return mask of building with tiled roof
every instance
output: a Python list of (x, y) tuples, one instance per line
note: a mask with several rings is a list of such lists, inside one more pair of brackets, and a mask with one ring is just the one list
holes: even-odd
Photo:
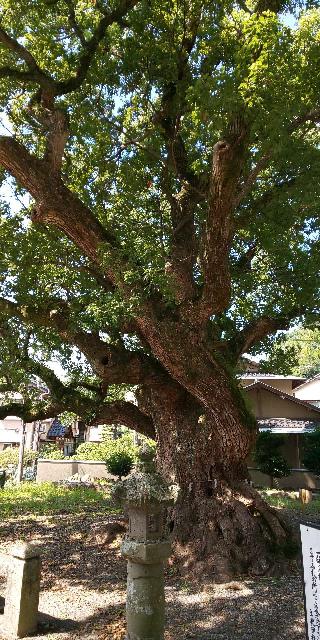
[(52, 439), (61, 438), (65, 436), (69, 428), (62, 424), (61, 424), (57, 418), (55, 418), (52, 422), (48, 431), (47, 436), (48, 439)]
[(286, 418), (264, 418), (258, 420), (259, 431), (272, 431), (273, 433), (286, 434), (294, 433), (299, 434), (308, 433), (312, 432), (317, 428), (319, 428), (319, 421), (313, 420), (300, 419)]
[(257, 419), (268, 418), (295, 418), (307, 419), (314, 418), (320, 423), (320, 408), (312, 405), (298, 398), (293, 395), (273, 386), (270, 384), (259, 380), (249, 385), (245, 385), (245, 392), (248, 394), (252, 410)]
[(294, 395), (294, 389), (301, 385), (305, 380), (305, 378), (297, 376), (290, 375), (286, 376), (285, 375), (273, 374), (257, 372), (246, 372), (238, 376), (241, 385), (245, 387), (254, 383), (259, 382), (265, 383), (290, 395)]
[[(320, 428), (320, 408), (306, 402), (259, 380), (245, 387), (245, 394), (257, 421), (260, 431), (271, 431), (285, 436), (282, 452), (293, 472), (288, 478), (282, 478), (279, 485), (290, 488), (320, 488), (320, 480), (303, 469), (302, 460), (303, 436), (308, 433)], [(249, 459), (248, 463), (251, 475), (255, 482), (260, 482), (262, 475), (257, 472), (253, 459)], [(268, 484), (268, 477), (262, 482)]]

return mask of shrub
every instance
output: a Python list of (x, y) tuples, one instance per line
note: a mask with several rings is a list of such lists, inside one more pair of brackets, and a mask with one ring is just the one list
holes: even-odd
[(98, 443), (86, 442), (79, 445), (75, 453), (72, 457), (74, 459), (82, 460), (105, 461), (107, 456), (108, 450), (108, 445), (105, 443)]
[(306, 468), (317, 475), (320, 475), (320, 428), (312, 433), (304, 435), (303, 446), (303, 463)]
[[(76, 452), (72, 457), (73, 459), (84, 460), (103, 461), (106, 463), (108, 471), (114, 475), (123, 476), (129, 473), (137, 459), (138, 453), (138, 447), (133, 444), (132, 433), (126, 433), (116, 440), (105, 437), (101, 443), (86, 442), (79, 445)], [(142, 437), (140, 438), (155, 450), (156, 444), (153, 440)], [(108, 465), (110, 460), (110, 467)]]
[(125, 434), (119, 439), (109, 442), (106, 460), (106, 465), (109, 472), (113, 475), (117, 475), (120, 479), (131, 471), (137, 459), (138, 453), (138, 448), (134, 445), (130, 434)]
[(287, 476), (290, 474), (290, 468), (284, 457), (280, 454), (279, 449), (284, 444), (284, 437), (272, 433), (269, 431), (259, 433), (254, 454), (254, 459), (260, 471), (270, 476), (271, 478), (271, 484), (273, 484), (273, 478), (279, 478)]
[[(19, 448), (8, 447), (4, 450), (0, 452), (0, 468), (7, 469), (18, 465), (19, 452)], [(34, 451), (30, 450), (25, 450), (24, 454), (24, 458), (23, 462), (24, 466), (31, 466), (33, 462), (37, 459), (38, 453)]]
[(60, 460), (65, 458), (63, 451), (54, 443), (46, 443), (41, 445), (39, 455), (42, 458), (47, 459)]
[(128, 452), (122, 451), (115, 451), (110, 453), (106, 461), (106, 465), (109, 472), (113, 475), (119, 476), (120, 480), (125, 476), (129, 474), (134, 465), (134, 459), (132, 455)]

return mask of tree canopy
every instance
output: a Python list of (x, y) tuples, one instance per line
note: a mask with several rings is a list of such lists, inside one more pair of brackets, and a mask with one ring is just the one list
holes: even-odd
[[(172, 0), (159, 3), (152, 0), (41, 0), (2, 1), (0, 21), (0, 106), (3, 124), (0, 140), (0, 162), (2, 166), (1, 243), (1, 391), (23, 390), (25, 403), (2, 406), (0, 412), (36, 417), (71, 409), (89, 419), (122, 422), (152, 436), (154, 427), (148, 413), (124, 400), (124, 390), (151, 384), (169, 374), (208, 407), (210, 392), (190, 382), (197, 362), (189, 359), (184, 349), (193, 334), (201, 338), (197, 356), (205, 359), (209, 350), (229, 370), (235, 370), (240, 354), (260, 349), (268, 335), (289, 327), (294, 319), (312, 320), (319, 311), (319, 233), (320, 11), (314, 3), (304, 7), (279, 0), (238, 1)], [(67, 382), (59, 379), (48, 363), (56, 358), (69, 374)], [(30, 385), (30, 379), (42, 379), (51, 393), (40, 397)], [(11, 188), (23, 204), (18, 210), (7, 197)], [(174, 341), (178, 349), (174, 355), (169, 347)]]

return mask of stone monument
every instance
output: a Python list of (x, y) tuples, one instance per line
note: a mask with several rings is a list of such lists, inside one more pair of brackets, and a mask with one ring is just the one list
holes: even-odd
[(37, 631), (38, 609), (40, 586), (40, 571), (41, 565), (39, 548), (35, 545), (30, 543), (18, 543), (14, 547), (11, 553), (11, 559), (8, 567), (7, 586), (3, 619), (3, 634), (8, 637), (22, 638)]
[(140, 461), (136, 470), (126, 480), (116, 483), (114, 497), (125, 505), (129, 518), (128, 532), (122, 544), (121, 553), (128, 561), (126, 614), (127, 622), (127, 640), (162, 640), (164, 636), (164, 617), (165, 609), (164, 586), (164, 564), (170, 554), (171, 547), (166, 532), (165, 522), (166, 508), (173, 500), (172, 491), (160, 475), (156, 473), (153, 460), (154, 454), (149, 448), (144, 448), (140, 454)]

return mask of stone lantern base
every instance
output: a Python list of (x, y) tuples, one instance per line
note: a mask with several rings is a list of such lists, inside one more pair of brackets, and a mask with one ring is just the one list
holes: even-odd
[(170, 554), (170, 542), (141, 543), (127, 539), (122, 543), (121, 554), (128, 559), (127, 594), (126, 616), (127, 620), (127, 640), (162, 640), (164, 636), (164, 619), (165, 609), (164, 586), (164, 562)]

